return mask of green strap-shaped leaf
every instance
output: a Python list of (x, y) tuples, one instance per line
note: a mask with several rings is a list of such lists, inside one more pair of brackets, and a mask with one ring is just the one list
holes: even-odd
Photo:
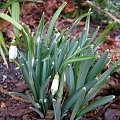
[(95, 85), (90, 89), (85, 97), (85, 98), (82, 104), (82, 107), (90, 100), (94, 97), (103, 86), (107, 81), (108, 81), (109, 77), (108, 78), (103, 80), (102, 82), (97, 85), (98, 79)]
[(0, 18), (4, 19), (14, 25), (17, 29), (22, 30), (23, 28), (19, 23), (9, 16), (3, 13), (0, 13)]
[(39, 114), (41, 118), (44, 118), (44, 116), (42, 112), (38, 109), (33, 107), (31, 107), (29, 108)]
[(53, 119), (57, 120), (61, 120), (61, 107), (60, 103), (59, 103), (55, 100), (53, 100), (54, 115), (56, 117)]
[[(84, 86), (85, 80), (87, 76), (89, 70), (92, 64), (93, 59), (94, 61), (95, 55), (94, 58), (90, 59), (87, 60), (87, 58), (85, 61), (81, 61), (81, 64), (80, 64), (78, 76), (76, 85), (76, 89), (78, 89)], [(82, 57), (86, 56), (90, 56), (94, 55), (93, 52), (92, 48), (88, 49), (87, 49), (83, 55)]]
[(67, 54), (66, 55), (65, 59), (68, 60), (72, 55), (75, 51), (78, 46), (78, 42), (77, 42), (74, 40), (73, 40), (69, 42), (72, 43), (72, 41), (75, 41), (72, 46), (70, 46)]
[(82, 48), (84, 45), (86, 43), (89, 31), (90, 19), (90, 13), (91, 15), (90, 9), (88, 13), (89, 13), (87, 16), (87, 17), (84, 30), (83, 31), (80, 36), (79, 42), (79, 46)]
[(73, 94), (69, 97), (68, 98), (64, 103), (62, 106), (62, 118), (64, 116), (65, 112), (69, 110), (74, 104), (76, 101), (76, 99), (77, 101), (79, 97), (84, 97), (82, 96), (81, 95), (81, 91), (86, 88), (84, 87), (82, 88), (81, 88), (75, 91), (74, 94)]
[(93, 41), (97, 34), (99, 29), (99, 25), (94, 31), (95, 32), (92, 32), (91, 36), (90, 34), (90, 39), (88, 39), (87, 45), (90, 45), (92, 41)]
[(72, 95), (75, 90), (75, 85), (74, 74), (71, 66), (68, 66), (66, 70), (66, 81), (68, 86), (69, 92), (69, 96)]
[(2, 32), (0, 30), (0, 44), (4, 49), (7, 54), (8, 54), (8, 52), (5, 42)]
[(41, 18), (40, 22), (38, 26), (35, 38), (35, 40), (37, 40), (39, 36), (40, 38), (41, 39), (44, 28), (44, 12)]
[[(104, 53), (98, 60), (91, 70), (90, 70), (88, 75), (86, 79), (86, 83), (94, 79), (102, 70), (106, 64), (103, 63), (106, 63), (107, 58), (108, 54), (108, 51), (104, 52)], [(107, 62), (108, 62), (108, 61), (107, 60)]]
[(72, 114), (70, 120), (74, 120), (75, 117), (80, 107), (82, 102), (84, 99), (86, 93), (86, 89), (87, 88), (83, 87), (80, 92), (81, 92), (81, 93), (76, 102), (73, 108)]
[(52, 19), (48, 28), (47, 34), (46, 43), (47, 45), (47, 41), (48, 42), (53, 30), (54, 26), (55, 23), (59, 15), (63, 9), (66, 5), (67, 3), (66, 2), (62, 4), (58, 10), (57, 10), (52, 18)]
[(60, 78), (59, 88), (57, 94), (57, 101), (60, 102), (62, 101), (63, 95), (64, 84), (65, 78), (65, 74), (63, 72), (61, 79)]
[(5, 55), (1, 46), (0, 44), (0, 54), (2, 57), (4, 61), (4, 63), (5, 63), (7, 68), (8, 68), (8, 64), (6, 59), (5, 56)]
[(113, 22), (109, 23), (108, 25), (100, 35), (95, 41), (94, 44), (94, 50), (96, 50), (96, 49), (101, 43), (105, 41), (105, 38), (104, 38), (113, 27), (115, 23)]
[[(15, 1), (13, 2), (11, 8), (12, 6), (11, 12), (12, 18), (19, 23), (19, 21), (20, 9), (19, 2), (17, 1)], [(13, 27), (13, 30), (16, 37), (19, 38), (19, 30), (15, 27)]]
[(77, 57), (71, 58), (64, 62), (63, 65), (68, 64), (74, 62), (82, 61), (90, 59), (93, 59), (97, 57), (95, 56), (79, 56)]
[(58, 67), (59, 69), (62, 63), (63, 63), (65, 54), (67, 53), (69, 41), (65, 41), (67, 42), (65, 43), (63, 48), (62, 48), (58, 58)]
[(84, 114), (94, 109), (107, 103), (114, 99), (116, 97), (113, 95), (109, 95), (111, 96), (106, 96), (102, 98), (100, 98), (100, 99), (93, 102), (89, 105), (78, 112), (77, 116), (76, 120), (77, 119)]
[(3, 9), (8, 7), (15, 1), (13, 0), (8, 0), (7, 2), (3, 4), (1, 2), (0, 7), (0, 9)]

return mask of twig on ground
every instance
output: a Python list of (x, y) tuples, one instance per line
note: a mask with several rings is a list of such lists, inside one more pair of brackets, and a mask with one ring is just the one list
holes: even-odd
[(84, 6), (88, 6), (94, 8), (100, 12), (107, 15), (108, 16), (112, 19), (119, 24), (120, 24), (120, 19), (117, 18), (112, 14), (111, 13), (101, 9), (101, 8), (95, 5), (95, 4), (88, 0), (87, 0), (83, 3), (81, 4)]

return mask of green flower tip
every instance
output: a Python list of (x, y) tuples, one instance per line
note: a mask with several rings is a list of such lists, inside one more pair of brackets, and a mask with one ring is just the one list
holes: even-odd
[(59, 32), (57, 28), (54, 28), (54, 32), (56, 33), (60, 33)]
[(54, 78), (54, 79), (59, 80), (59, 77), (58, 73), (57, 73)]
[(16, 46), (16, 40), (14, 38), (11, 42), (11, 45)]

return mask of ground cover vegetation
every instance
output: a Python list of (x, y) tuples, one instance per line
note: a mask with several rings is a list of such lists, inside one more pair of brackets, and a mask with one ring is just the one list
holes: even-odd
[[(102, 71), (106, 65), (110, 60), (108, 56), (110, 50), (106, 50), (99, 58), (97, 51), (97, 48), (104, 42), (104, 38), (113, 27), (116, 22), (109, 22), (108, 26), (104, 30), (96, 39), (96, 37), (99, 27), (96, 28), (93, 33), (89, 37), (90, 23), (90, 17), (92, 13), (90, 8), (88, 11), (77, 18), (70, 28), (64, 29), (61, 33), (55, 27), (55, 23), (62, 10), (63, 10), (67, 3), (63, 3), (59, 8), (54, 14), (48, 26), (45, 22), (45, 16), (43, 12), (39, 25), (36, 32), (31, 34), (26, 27), (19, 24), (19, 18), (20, 10), (18, 1), (14, 1), (16, 2), (12, 2), (10, 9), (11, 17), (3, 13), (0, 13), (0, 18), (4, 19), (10, 22), (14, 26), (13, 29), (15, 37), (13, 39), (10, 46), (9, 53), (9, 59), (17, 64), (20, 68), (24, 78), (25, 82), (29, 88), (30, 92), (28, 93), (23, 93), (9, 92), (9, 94), (13, 94), (28, 99), (33, 105), (33, 107), (30, 107), (32, 110), (39, 114), (40, 118), (45, 118), (46, 114), (48, 110), (52, 110), (54, 114), (53, 117), (56, 120), (61, 120), (70, 113), (70, 120), (78, 119), (86, 113), (94, 109), (111, 101), (116, 96), (111, 95), (100, 98), (89, 104), (88, 103), (99, 91), (103, 86), (109, 79), (109, 76), (120, 68), (120, 60), (116, 61), (111, 67), (104, 72)], [(81, 34), (75, 38), (70, 39), (69, 35), (72, 31), (82, 19), (86, 19), (85, 26)], [(1, 49), (1, 54), (7, 66), (3, 49), (8, 53), (3, 37), (1, 32)], [(19, 49), (20, 45), (22, 49), (22, 53)], [(20, 38), (20, 32), (23, 35)], [(11, 49), (14, 50), (14, 52), (11, 52)]]

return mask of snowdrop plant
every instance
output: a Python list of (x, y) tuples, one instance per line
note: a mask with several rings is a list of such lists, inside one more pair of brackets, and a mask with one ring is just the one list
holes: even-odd
[[(18, 23), (14, 22), (13, 25), (19, 25), (19, 29), (22, 33), (24, 43), (22, 44), (24, 51), (23, 53), (18, 50), (18, 60), (24, 79), (30, 90), (30, 93), (18, 93), (12, 92), (9, 94), (15, 94), (23, 97), (28, 99), (32, 102), (33, 106), (31, 109), (38, 113), (41, 118), (45, 118), (47, 110), (54, 110), (54, 119), (59, 120), (63, 119), (68, 113), (71, 113), (71, 120), (75, 120), (77, 119), (86, 113), (99, 106), (103, 105), (112, 100), (115, 97), (112, 95), (101, 98), (88, 105), (86, 105), (97, 93), (108, 80), (110, 74), (111, 74), (120, 67), (120, 60), (117, 61), (113, 66), (103, 73), (101, 72), (105, 66), (109, 61), (108, 55), (109, 51), (105, 51), (99, 59), (96, 52), (97, 48), (104, 40), (104, 38), (111, 28), (113, 27), (114, 23), (110, 23), (101, 34), (94, 42), (94, 40), (99, 28), (94, 31), (88, 39), (88, 37), (91, 11), (89, 11), (78, 18), (69, 29), (65, 29), (62, 33), (53, 32), (55, 22), (63, 8), (65, 7), (66, 3), (64, 3), (55, 13), (48, 27), (46, 34), (44, 32), (45, 28), (46, 29), (44, 21), (44, 13), (42, 16), (36, 33), (33, 37), (25, 27), (20, 26)], [(73, 38), (74, 39), (69, 40), (69, 35), (71, 31), (78, 23), (82, 18), (86, 18), (86, 23), (82, 33), (77, 39)], [(64, 87), (67, 89), (66, 96), (64, 96)]]

